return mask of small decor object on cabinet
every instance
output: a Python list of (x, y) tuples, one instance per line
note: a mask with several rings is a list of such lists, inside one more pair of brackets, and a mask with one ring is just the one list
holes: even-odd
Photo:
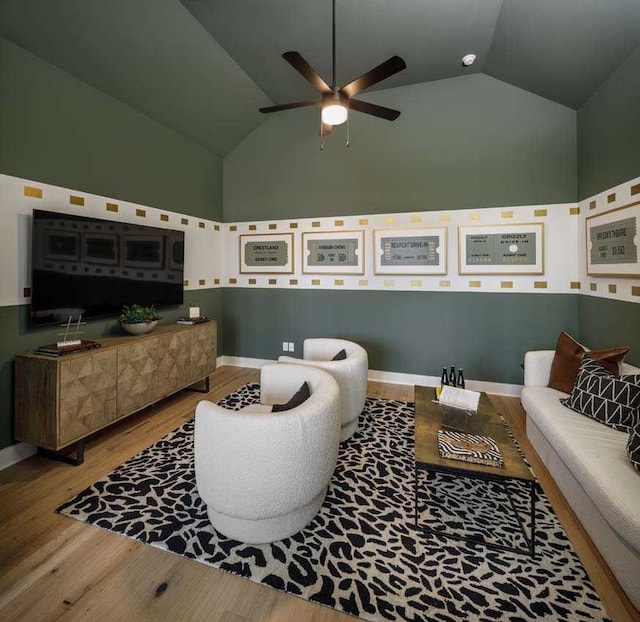
[(145, 307), (135, 304), (129, 307), (124, 305), (119, 320), (120, 324), (125, 331), (134, 335), (139, 335), (148, 333), (155, 328), (160, 317), (154, 306)]

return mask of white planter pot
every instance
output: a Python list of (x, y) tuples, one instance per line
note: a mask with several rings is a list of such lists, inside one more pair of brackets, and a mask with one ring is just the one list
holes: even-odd
[(146, 334), (150, 332), (155, 328), (158, 322), (157, 320), (147, 323), (135, 323), (133, 324), (121, 323), (122, 328), (127, 332), (133, 335), (139, 335)]

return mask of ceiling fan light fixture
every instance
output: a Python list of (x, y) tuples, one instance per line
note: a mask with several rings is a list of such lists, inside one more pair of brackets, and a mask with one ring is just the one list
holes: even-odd
[(321, 117), (323, 122), (330, 125), (339, 125), (345, 122), (348, 117), (348, 112), (347, 107), (342, 104), (334, 104), (325, 105), (322, 109)]

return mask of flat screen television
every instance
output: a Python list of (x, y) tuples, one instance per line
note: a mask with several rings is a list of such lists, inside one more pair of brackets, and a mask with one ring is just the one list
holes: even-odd
[(32, 225), (31, 284), (31, 324), (36, 326), (77, 320), (81, 313), (83, 319), (118, 315), (124, 305), (135, 304), (160, 307), (183, 304), (184, 232), (174, 230), (35, 209), (33, 213)]

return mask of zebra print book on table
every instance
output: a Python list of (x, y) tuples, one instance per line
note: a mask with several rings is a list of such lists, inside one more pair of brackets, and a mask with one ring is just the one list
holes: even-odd
[(439, 430), (437, 439), (438, 441), (438, 448), (440, 456), (444, 458), (497, 467), (502, 468), (504, 464), (500, 451), (495, 441), (490, 437), (446, 430)]

